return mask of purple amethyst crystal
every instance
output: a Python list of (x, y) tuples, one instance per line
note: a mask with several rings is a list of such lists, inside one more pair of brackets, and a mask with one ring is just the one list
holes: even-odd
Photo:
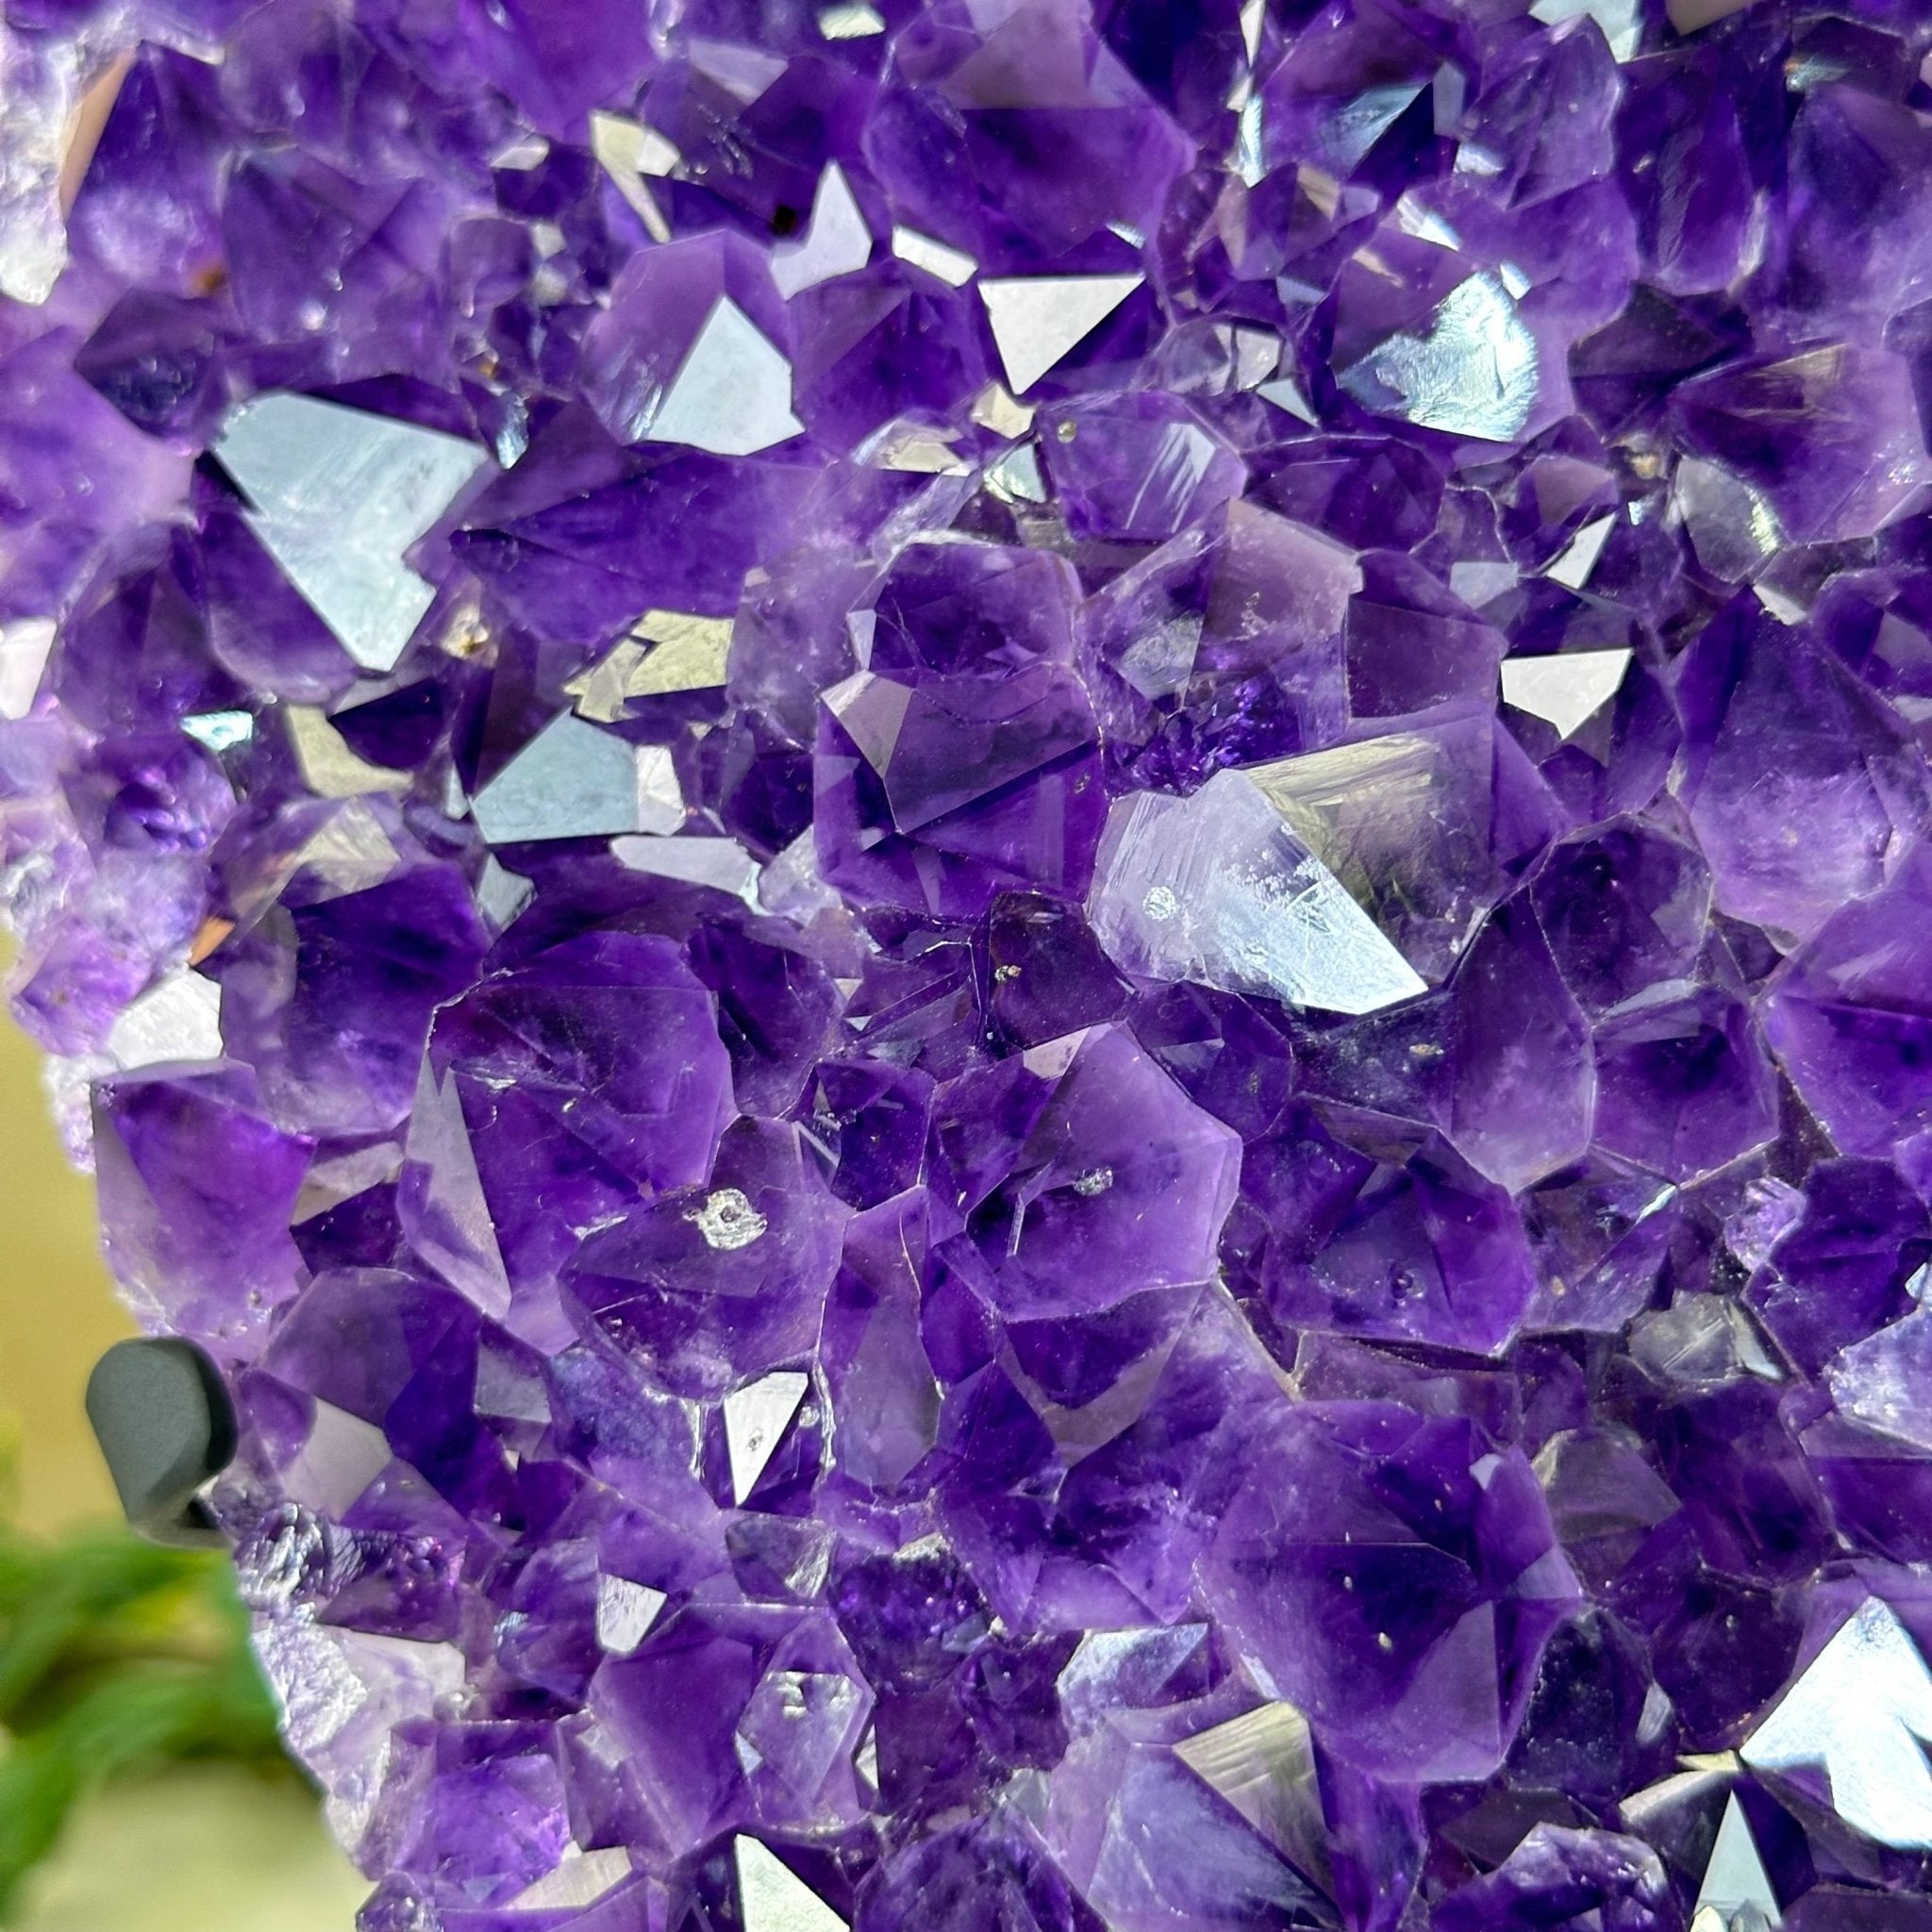
[(1932, 53), (1925, 8), (1738, 0), (651, 0), (12, 1), (0, 43), (0, 840), (19, 1020), (38, 1040), (123, 1292), (145, 1325), (205, 1349), (234, 1400), (241, 1450), (199, 1500), (230, 1542), (289, 1736), (372, 1890), (363, 1932), (1810, 1932), (1932, 1924)]

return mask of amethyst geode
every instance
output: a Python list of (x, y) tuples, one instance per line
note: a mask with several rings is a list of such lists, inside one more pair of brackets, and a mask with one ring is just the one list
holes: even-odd
[(1925, 1932), (1932, 1883), (1932, 10), (1913, 0), (7, 0), (0, 74), (0, 784), (21, 1020), (43, 1044), (120, 1284), (147, 1325), (200, 1343), (233, 1391), (242, 1445), (206, 1500), (230, 1540), (291, 1737), (374, 1890), (365, 1932)]

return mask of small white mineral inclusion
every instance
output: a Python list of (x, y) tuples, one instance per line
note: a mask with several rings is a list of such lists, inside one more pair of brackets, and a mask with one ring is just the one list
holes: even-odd
[[(182, 718), (182, 731), (212, 752), (218, 753), (250, 741), (254, 735), (255, 720), (245, 709), (204, 713)], [(0, 714), (11, 718), (21, 714), (7, 708), (4, 691), (4, 671), (0, 671)], [(0, 627), (0, 655), (4, 655), (6, 643), (4, 627)]]
[(1074, 1191), (1085, 1197), (1094, 1197), (1106, 1191), (1113, 1185), (1114, 1174), (1110, 1166), (1101, 1164), (1083, 1172), (1073, 1182)]
[(1143, 910), (1149, 919), (1158, 924), (1164, 924), (1173, 919), (1179, 910), (1178, 902), (1173, 891), (1165, 886), (1156, 886), (1148, 891), (1143, 902)]
[(708, 1244), (714, 1249), (728, 1252), (741, 1249), (759, 1240), (768, 1229), (767, 1218), (756, 1208), (742, 1191), (733, 1187), (711, 1191), (701, 1208), (689, 1211), (685, 1218), (695, 1224)]

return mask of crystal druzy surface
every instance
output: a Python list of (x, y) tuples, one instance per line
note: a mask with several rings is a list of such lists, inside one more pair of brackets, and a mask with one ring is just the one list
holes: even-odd
[(373, 1889), (365, 1932), (1923, 1932), (1932, 1922), (1932, 14), (1918, 5), (1624, 0), (8, 0), (0, 57), (0, 779), (20, 1019), (40, 1040), (131, 1306), (213, 1356), (241, 1412), (241, 1452), (212, 1491), (297, 1751)]

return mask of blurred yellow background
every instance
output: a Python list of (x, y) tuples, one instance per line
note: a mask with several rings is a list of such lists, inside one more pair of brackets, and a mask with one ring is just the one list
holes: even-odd
[[(244, 1772), (211, 1767), (182, 1769), (107, 1791), (84, 1811), (57, 1856), (37, 1876), (19, 1932), (349, 1932), (367, 1886), (350, 1870), (325, 1833), (313, 1804), (293, 1780), (269, 1781)], [(96, 1242), (92, 1186), (66, 1165), (42, 1098), (37, 1050), (8, 1024), (0, 1020), (0, 1174), (5, 1176), (7, 1206), (0, 1217), (0, 1407), (18, 1426), (21, 1448), (16, 1516), (25, 1527), (44, 1533), (115, 1511), (114, 1497), (82, 1413), (86, 1375), (104, 1347), (132, 1328), (110, 1290)]]
[(96, 1241), (92, 1186), (66, 1164), (42, 1095), (38, 1050), (9, 1024), (0, 1020), (0, 1173), (7, 1176), (8, 1209), (0, 1219), (0, 1407), (12, 1414), (21, 1430), (18, 1518), (26, 1528), (47, 1533), (86, 1516), (113, 1512), (114, 1495), (81, 1413), (81, 1394), (91, 1364), (111, 1341), (134, 1330), (111, 1291)]

